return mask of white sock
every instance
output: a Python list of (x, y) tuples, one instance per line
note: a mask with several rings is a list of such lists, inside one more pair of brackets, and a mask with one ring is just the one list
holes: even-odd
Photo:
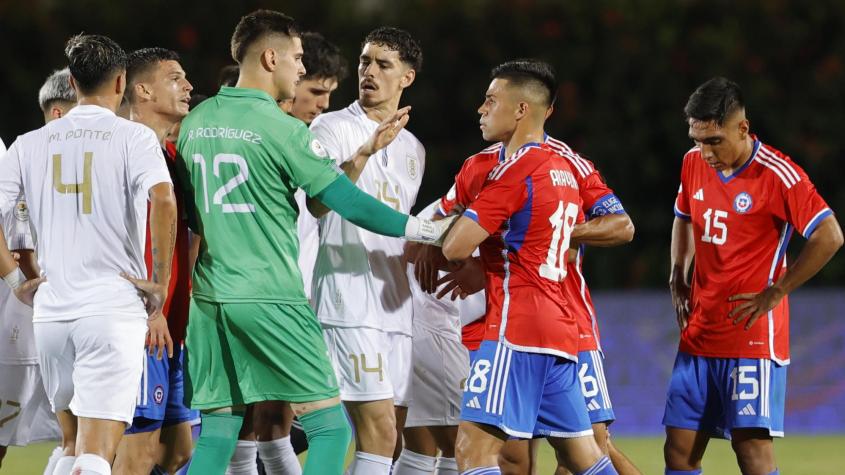
[(53, 475), (54, 470), (57, 463), (60, 458), (63, 457), (63, 450), (61, 446), (56, 446), (52, 452), (48, 460), (47, 465), (42, 475)]
[(435, 475), (458, 475), (458, 468), (457, 463), (455, 458), (438, 457), (436, 463)]
[(351, 475), (389, 475), (392, 464), (392, 458), (358, 451), (355, 451), (354, 460), (347, 472)]
[(435, 469), (436, 458), (411, 451), (407, 449), (403, 449), (393, 468), (392, 475), (431, 475)]
[(57, 461), (53, 470), (52, 475), (70, 475), (72, 469), (76, 459), (76, 457), (72, 456), (61, 456)]
[(98, 455), (85, 453), (75, 458), (76, 460), (71, 470), (76, 475), (111, 475), (111, 467), (110, 463)]
[(260, 441), (257, 442), (258, 453), (264, 465), (265, 470), (268, 475), (302, 475), (302, 468), (296, 454), (291, 444), (290, 436), (278, 439), (264, 442)]
[(255, 441), (238, 440), (236, 447), (225, 475), (258, 475), (258, 470), (256, 461), (257, 453), (257, 446)]

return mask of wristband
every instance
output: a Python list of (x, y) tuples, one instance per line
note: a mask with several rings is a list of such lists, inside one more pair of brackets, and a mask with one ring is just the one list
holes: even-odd
[(11, 272), (2, 278), (9, 286), (13, 290), (17, 289), (18, 287), (26, 281), (26, 278), (18, 266)]
[(414, 216), (410, 216), (406, 224), (405, 233), (405, 239), (409, 241), (430, 244), (437, 246), (441, 246), (447, 232), (458, 216), (454, 215), (444, 219), (435, 221), (428, 219), (422, 219)]

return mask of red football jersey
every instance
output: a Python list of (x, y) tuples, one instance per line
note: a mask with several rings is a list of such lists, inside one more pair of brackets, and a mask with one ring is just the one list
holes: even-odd
[[(455, 178), (455, 182), (447, 195), (441, 198), (440, 213), (446, 217), (457, 204), (466, 207), (477, 198), (490, 172), (500, 161), (500, 156), (504, 154), (504, 149), (500, 142), (468, 158)], [(483, 317), (462, 327), (462, 342), (471, 351), (477, 350), (483, 340), (486, 327), (485, 318)], [(491, 259), (496, 259), (503, 262), (502, 257), (489, 252), (500, 248), (501, 236), (497, 233), (490, 233), (492, 235), (479, 245), (479, 249), (482, 256), (486, 255)], [(500, 292), (502, 281), (502, 276), (488, 276), (485, 288), (488, 296), (492, 292)]]
[(788, 332), (789, 328), (788, 301), (786, 297), (763, 318), (758, 319), (749, 330), (744, 330), (744, 323), (735, 326), (728, 318), (729, 312), (742, 302), (727, 302), (732, 294), (759, 292), (780, 278), (786, 269), (786, 249), (794, 227), (807, 239), (820, 221), (832, 213), (803, 170), (788, 157), (755, 137), (752, 158), (728, 177), (710, 167), (701, 157), (699, 148), (693, 148), (684, 157), (681, 175), (681, 184), (675, 204), (675, 215), (692, 222), (695, 252), (690, 314), (687, 328), (681, 334), (680, 351), (699, 356), (731, 358), (769, 358), (781, 364), (789, 364)]
[(568, 161), (545, 144), (527, 144), (491, 170), (479, 195), (464, 212), (464, 216), (473, 219), (490, 234), (499, 237), (497, 246), (481, 248), (481, 256), (488, 282), (502, 279), (501, 290), (487, 287), (487, 304), (485, 340), (502, 341), (512, 348), (520, 351), (555, 355), (577, 361), (578, 345), (578, 327), (561, 285), (567, 274), (566, 258), (572, 229), (582, 215), (577, 183)]
[[(172, 143), (166, 142), (164, 153), (172, 179), (177, 203), (178, 214), (177, 221), (177, 231), (167, 300), (163, 307), (163, 313), (168, 321), (168, 328), (174, 343), (178, 344), (184, 340), (188, 318), (191, 289), (191, 282), (189, 258), (190, 248), (190, 239), (186, 215), (182, 201), (182, 197), (174, 167), (176, 158), (176, 149)], [(145, 259), (147, 267), (148, 276), (152, 276), (151, 239), (149, 229), (149, 217), (148, 217), (145, 252)]]
[[(547, 135), (545, 143), (569, 161), (579, 187), (583, 213), (588, 219), (605, 214), (625, 212), (622, 205), (591, 162), (583, 158), (563, 142)], [(563, 285), (572, 311), (576, 316), (579, 328), (579, 352), (600, 349), (599, 331), (589, 290), (582, 272), (584, 250), (582, 246), (578, 251), (575, 261), (567, 263), (567, 273), (570, 278), (564, 279)], [(447, 195), (441, 198), (440, 211), (445, 217), (457, 203), (467, 207), (477, 197), (491, 169), (505, 159), (501, 142), (490, 147), (467, 159), (455, 179), (455, 183)], [(476, 350), (483, 339), (485, 327), (484, 320), (480, 319), (463, 327), (463, 344), (471, 350)], [(496, 246), (498, 241), (492, 236), (479, 247), (490, 245)]]

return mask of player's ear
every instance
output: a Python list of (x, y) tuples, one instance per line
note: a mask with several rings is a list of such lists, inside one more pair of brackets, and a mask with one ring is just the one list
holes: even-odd
[(278, 57), (277, 59), (276, 51), (272, 48), (267, 48), (262, 51), (260, 58), (261, 64), (264, 68), (264, 69), (270, 72), (275, 71)]
[(59, 107), (55, 105), (51, 107), (50, 112), (50, 116), (54, 119), (56, 119), (60, 118), (64, 115), (63, 110)]
[(126, 74), (125, 70), (122, 72), (117, 74), (115, 78), (114, 87), (115, 87), (114, 92), (118, 95), (122, 97), (125, 91), (126, 85), (125, 78), (126, 80)]
[(415, 81), (416, 71), (412, 68), (407, 68), (400, 81), (400, 85), (403, 89), (408, 87)]
[(526, 116), (529, 110), (529, 106), (527, 102), (523, 101), (519, 101), (515, 110), (515, 119), (519, 120)]
[(739, 122), (738, 127), (739, 127), (740, 137), (744, 140), (748, 134), (750, 130), (750, 123), (748, 119), (744, 119)]
[(552, 114), (554, 110), (554, 105), (552, 104), (553, 105), (549, 105), (545, 112), (544, 119), (544, 121), (548, 119)]

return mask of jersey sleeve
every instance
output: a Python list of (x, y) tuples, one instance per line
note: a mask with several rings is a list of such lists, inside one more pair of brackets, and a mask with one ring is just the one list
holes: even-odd
[(31, 250), (35, 248), (28, 210), (23, 194), (20, 194), (14, 208), (11, 212), (4, 215), (4, 219), (5, 223), (3, 228), (9, 250)]
[(4, 216), (10, 213), (15, 206), (18, 198), (22, 192), (22, 182), (19, 152), (19, 144), (20, 140), (16, 140), (5, 154), (0, 154), (0, 215)]
[(490, 234), (496, 232), (504, 222), (524, 206), (528, 193), (530, 170), (523, 166), (514, 166), (502, 169), (509, 162), (504, 162), (490, 173), (491, 178), (485, 185), (477, 198), (464, 212), (464, 216), (474, 220)]
[(139, 127), (133, 140), (129, 142), (130, 146), (128, 153), (128, 166), (134, 189), (146, 195), (153, 186), (162, 183), (172, 184), (172, 180), (161, 148), (154, 132), (146, 127)]
[(674, 213), (676, 217), (689, 221), (690, 219), (690, 212), (689, 199), (685, 185), (684, 187), (685, 180), (688, 174), (689, 159), (685, 157), (683, 161), (681, 173), (681, 180), (674, 206)]
[(818, 192), (803, 169), (790, 161), (787, 165), (791, 165), (783, 175), (785, 179), (776, 180), (784, 200), (784, 218), (802, 234), (805, 238), (809, 238), (822, 220), (833, 213), (831, 209)]
[(438, 214), (445, 216), (452, 212), (456, 205), (461, 204), (465, 205), (469, 203), (468, 196), (466, 191), (467, 187), (467, 175), (470, 169), (471, 159), (469, 159), (464, 162), (460, 171), (455, 176), (455, 180), (452, 186), (447, 193), (447, 194), (441, 197), (437, 211)]
[(312, 122), (310, 127), (310, 131), (319, 142), (323, 149), (334, 162), (339, 165), (345, 161), (349, 157), (344, 157), (341, 145), (342, 141), (338, 138), (333, 129), (323, 118), (319, 117)]
[(313, 197), (322, 191), (343, 173), (331, 158), (329, 153), (323, 146), (320, 140), (314, 136), (304, 124), (299, 124), (288, 139), (281, 157), (281, 166), (291, 179), (294, 185), (303, 189), (308, 196)]
[[(614, 192), (605, 182), (597, 170), (593, 169), (593, 171), (579, 182), (579, 191), (582, 202), (582, 209), (586, 218), (590, 219), (601, 216), (615, 214), (624, 214), (625, 210), (620, 199), (616, 196)], [(581, 176), (576, 174), (577, 178)]]

